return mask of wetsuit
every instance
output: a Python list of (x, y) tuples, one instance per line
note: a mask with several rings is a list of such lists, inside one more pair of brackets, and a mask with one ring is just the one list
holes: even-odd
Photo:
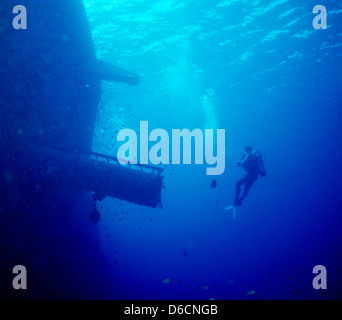
[[(253, 156), (249, 153), (247, 153), (244, 157), (242, 161), (238, 163), (246, 172), (247, 170), (247, 175), (245, 176), (240, 180), (236, 183), (236, 188), (235, 205), (240, 205), (242, 204), (242, 200), (246, 197), (251, 187), (255, 182), (258, 178), (259, 172), (259, 170), (257, 162)], [(244, 184), (244, 188), (243, 193), (241, 198), (240, 199), (240, 194), (241, 188)]]

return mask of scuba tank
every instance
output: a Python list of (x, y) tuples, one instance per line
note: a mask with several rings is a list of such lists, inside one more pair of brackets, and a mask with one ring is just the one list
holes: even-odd
[(259, 171), (259, 175), (262, 177), (265, 177), (267, 174), (264, 163), (263, 158), (259, 150), (254, 150), (252, 153), (252, 155), (256, 161), (258, 166)]

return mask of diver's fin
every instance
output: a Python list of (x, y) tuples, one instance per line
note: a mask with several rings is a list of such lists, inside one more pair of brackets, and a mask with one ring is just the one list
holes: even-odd
[(110, 64), (97, 59), (94, 66), (93, 65), (93, 70), (98, 77), (103, 80), (111, 81), (122, 82), (132, 85), (138, 85), (140, 81), (140, 77), (138, 75), (120, 68)]
[(235, 221), (236, 217), (236, 206), (232, 205), (230, 206), (229, 206), (223, 209), (226, 210), (233, 210), (233, 218)]
[(229, 206), (223, 209), (226, 210), (230, 210), (234, 208), (234, 205), (230, 205), (232, 206)]

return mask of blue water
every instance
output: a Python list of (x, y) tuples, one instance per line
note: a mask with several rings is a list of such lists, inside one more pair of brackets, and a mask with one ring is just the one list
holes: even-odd
[[(134, 0), (130, 1), (84, 0), (86, 7), (98, 58), (139, 74), (143, 80), (139, 86), (102, 82), (103, 89), (92, 150), (114, 155), (120, 145), (116, 140), (117, 131), (129, 127), (139, 132), (140, 121), (148, 121), (151, 129), (162, 128), (171, 133), (171, 129), (226, 129), (226, 172), (218, 177), (207, 176), (204, 165), (165, 165), (162, 199), (163, 209), (149, 209), (113, 199), (105, 199), (101, 207), (102, 219), (98, 226), (111, 277), (109, 281), (115, 290), (114, 299), (341, 299), (342, 242), (341, 237), (341, 126), (342, 6), (339, 1), (324, 1), (328, 11), (328, 29), (315, 31), (312, 24), (315, 15), (311, 12), (317, 1), (276, 0), (272, 2), (224, 0), (218, 1)], [(222, 209), (233, 202), (236, 182), (245, 173), (234, 163), (240, 160), (245, 144), (261, 150), (269, 175), (256, 181), (234, 221), (231, 212)], [(313, 290), (313, 267), (317, 265), (324, 265), (328, 273), (328, 291)], [(213, 177), (218, 182), (215, 189), (210, 187)], [(247, 295), (251, 289), (256, 294)]]
[[(225, 299), (342, 299), (341, 181), (342, 65), (342, 5), (340, 1), (248, 0), (83, 0), (45, 1), (43, 6), (38, 0), (22, 0), (28, 11), (28, 30), (14, 30), (12, 26), (14, 0), (0, 3), (0, 148), (0, 297), (8, 299)], [(69, 153), (75, 149), (91, 150), (114, 157), (122, 143), (117, 141), (118, 131), (129, 128), (139, 133), (140, 121), (148, 121), (149, 129), (164, 129), (171, 137), (172, 129), (225, 129), (225, 172), (217, 177), (206, 175), (207, 165), (163, 164), (162, 208), (153, 209), (108, 197), (96, 204), (102, 219), (95, 225), (89, 218), (93, 203), (91, 190), (86, 190), (97, 166), (86, 166)], [(261, 150), (268, 175), (258, 179), (234, 217), (232, 210), (223, 210), (234, 203), (236, 182), (246, 173), (235, 163), (240, 160), (246, 144)], [(136, 86), (125, 83), (102, 81), (97, 75), (88, 21), (97, 58), (139, 75), (142, 81)], [(12, 270), (15, 265), (26, 265), (29, 280), (27, 291), (14, 291)], [(314, 30), (312, 9), (318, 4), (325, 5), (328, 12), (327, 29)], [(327, 269), (327, 290), (315, 290), (313, 268), (319, 264)], [(136, 187), (128, 175), (134, 197)], [(211, 187), (214, 179), (217, 183), (216, 189)], [(83, 14), (83, 2), (88, 19)]]

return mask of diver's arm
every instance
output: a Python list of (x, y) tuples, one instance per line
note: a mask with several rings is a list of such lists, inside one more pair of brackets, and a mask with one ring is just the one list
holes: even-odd
[(241, 167), (242, 167), (247, 160), (249, 156), (249, 154), (246, 154), (242, 160), (237, 162), (237, 165)]

